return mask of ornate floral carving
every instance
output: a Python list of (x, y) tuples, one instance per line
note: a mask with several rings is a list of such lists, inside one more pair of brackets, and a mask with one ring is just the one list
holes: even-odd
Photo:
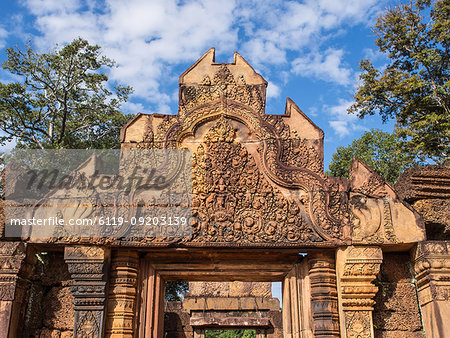
[(108, 252), (105, 248), (93, 246), (67, 246), (65, 249), (65, 261), (67, 262), (69, 271), (74, 282), (71, 287), (71, 291), (74, 295), (75, 315), (75, 322), (74, 337), (101, 337), (103, 333), (103, 320), (106, 294), (105, 265), (108, 259)]
[(372, 318), (373, 307), (375, 303), (374, 298), (379, 288), (372, 283), (379, 271), (382, 260), (382, 253), (381, 248), (373, 246), (351, 246), (338, 252), (338, 258), (341, 269), (339, 273), (340, 283), (340, 302), (344, 315), (344, 321), (346, 332), (346, 337), (373, 337)]
[(194, 85), (184, 85), (180, 87), (180, 113), (185, 113), (197, 107), (213, 101), (226, 99), (236, 101), (244, 104), (252, 108), (257, 112), (264, 112), (265, 97), (264, 97), (262, 85), (248, 85), (242, 75), (235, 79), (233, 75), (226, 64), (222, 64), (212, 78), (206, 75), (203, 79), (202, 83)]
[(259, 171), (254, 159), (242, 145), (234, 142), (235, 132), (225, 119), (219, 119), (216, 123), (204, 137), (205, 141), (199, 146), (193, 157), (193, 208), (195, 217), (193, 241), (255, 243), (263, 242), (267, 243), (278, 242), (292, 243), (307, 241), (313, 242), (323, 240), (307, 224), (303, 218), (302, 206), (284, 196), (280, 191), (270, 185)]
[(78, 317), (78, 322), (76, 325), (76, 329), (74, 333), (74, 337), (87, 338), (91, 338), (101, 337), (101, 320), (103, 313), (100, 311), (80, 311), (77, 313)]
[(372, 338), (371, 327), (371, 315), (369, 311), (345, 311), (345, 320), (346, 324), (347, 338)]

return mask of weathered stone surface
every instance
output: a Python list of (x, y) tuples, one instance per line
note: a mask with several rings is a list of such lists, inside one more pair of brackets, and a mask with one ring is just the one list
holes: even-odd
[(49, 329), (42, 329), (38, 337), (41, 338), (59, 338), (61, 337), (61, 333), (59, 330)]
[(58, 284), (67, 284), (71, 280), (67, 265), (64, 261), (64, 255), (60, 252), (46, 252), (46, 255), (41, 255), (46, 262), (45, 271), (36, 271), (37, 276), (44, 287), (45, 286), (50, 286)]
[(411, 203), (412, 202), (421, 199), (450, 199), (450, 161), (445, 165), (439, 165), (419, 166), (405, 170), (400, 176), (395, 185), (395, 188), (400, 198)]
[[(271, 337), (338, 337), (340, 333), (344, 337), (416, 337), (422, 332), (414, 285), (408, 274), (407, 256), (388, 252), (408, 250), (420, 242), (413, 258), (425, 330), (429, 336), (443, 337), (447, 331), (449, 312), (449, 245), (443, 241), (425, 242), (425, 232), (421, 216), (400, 199), (409, 200), (425, 219), (429, 239), (448, 238), (450, 179), (448, 166), (436, 166), (425, 169), (412, 169), (399, 184), (400, 198), (392, 187), (358, 159), (353, 162), (349, 180), (326, 177), (323, 172), (323, 133), (299, 108), (292, 100), (287, 99), (284, 115), (270, 115), (265, 112), (266, 81), (237, 54), (232, 64), (219, 64), (214, 62), (214, 50), (210, 50), (180, 77), (179, 115), (139, 114), (121, 130), (122, 149), (180, 148), (192, 150), (193, 203), (192, 236), (183, 237), (77, 238), (66, 236), (48, 241), (60, 249), (64, 246), (66, 265), (60, 253), (48, 253), (44, 259), (52, 262), (31, 278), (32, 286), (17, 293), (11, 286), (16, 282), (23, 250), (11, 255), (15, 244), (2, 244), (2, 281), (0, 312), (11, 313), (13, 302), (21, 303), (19, 295), (29, 295), (26, 316), (18, 315), (30, 336), (59, 337), (79, 336), (103, 337), (103, 315), (107, 302), (107, 337), (163, 337), (164, 287), (166, 280), (209, 281), (191, 284), (191, 290), (182, 303), (167, 304), (165, 317), (167, 337), (191, 337), (195, 334), (190, 321), (198, 318), (195, 336), (200, 338), (207, 326), (259, 326), (257, 335)], [(282, 321), (279, 300), (271, 298), (270, 282), (283, 280), (284, 315)], [(91, 174), (102, 165), (93, 157), (82, 169)], [(31, 238), (32, 245), (48, 250), (46, 240)], [(143, 190), (134, 192), (139, 201), (150, 201), (149, 195)], [(382, 249), (387, 258), (381, 267), (377, 285), (373, 283), (382, 263)], [(112, 269), (108, 270), (110, 247), (114, 252)], [(54, 199), (63, 198), (65, 194), (52, 192)], [(241, 280), (233, 283), (212, 283), (212, 281)], [(299, 251), (309, 254), (302, 262)], [(117, 254), (126, 249), (128, 254)]]
[(412, 202), (412, 206), (423, 216), (426, 226), (427, 240), (450, 240), (450, 199), (423, 199)]
[(74, 337), (86, 337), (99, 338), (103, 336), (104, 330), (104, 316), (106, 293), (106, 280), (105, 276), (110, 253), (107, 248), (96, 246), (88, 246), (79, 245), (75, 246), (65, 246), (64, 258), (68, 266), (69, 271), (74, 282), (71, 289), (74, 299)]
[(115, 251), (112, 258), (109, 285), (109, 291), (107, 303), (106, 328), (106, 332), (105, 337), (113, 337), (120, 336), (123, 338), (130, 338), (134, 336), (134, 328), (136, 327), (137, 307), (137, 284), (139, 261), (137, 252), (124, 250), (122, 251)]
[(450, 161), (445, 165), (432, 165), (428, 166), (411, 168), (405, 171), (399, 178), (396, 184), (396, 188), (400, 197), (411, 204), (422, 216), (425, 222), (427, 237), (428, 240), (450, 240), (450, 214), (448, 211), (450, 208)]
[(43, 304), (45, 304), (42, 309), (43, 311), (43, 323), (45, 327), (61, 330), (73, 330), (74, 324), (74, 308), (73, 306), (74, 298), (68, 287), (52, 287), (48, 293), (43, 297)]
[(397, 331), (376, 331), (375, 334), (375, 338), (424, 338), (424, 333), (422, 332), (417, 332)]
[(260, 310), (279, 310), (279, 300), (275, 298), (268, 299), (260, 297), (199, 297), (191, 298), (192, 297), (184, 299), (183, 308), (188, 311), (197, 310), (233, 311), (248, 310), (253, 310), (256, 308)]
[(189, 297), (205, 296), (216, 297), (225, 297), (229, 296), (230, 283), (226, 282), (189, 282), (189, 292), (184, 296)]

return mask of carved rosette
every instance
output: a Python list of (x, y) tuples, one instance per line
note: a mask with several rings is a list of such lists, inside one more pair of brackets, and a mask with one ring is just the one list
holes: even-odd
[(101, 247), (91, 246), (73, 246), (65, 248), (65, 260), (68, 265), (69, 271), (74, 282), (71, 289), (74, 296), (75, 314), (75, 318), (74, 337), (102, 337), (103, 331), (103, 323), (106, 293), (106, 282), (105, 273), (109, 256), (109, 250)]
[(414, 267), (416, 276), (419, 302), (422, 310), (425, 331), (428, 335), (444, 337), (450, 329), (450, 324), (448, 320), (450, 313), (448, 303), (450, 300), (450, 242), (446, 241), (426, 241), (418, 244), (414, 254), (415, 263)]
[(340, 279), (339, 284), (340, 288), (341, 324), (342, 336), (347, 338), (354, 337), (374, 337), (372, 317), (373, 307), (375, 303), (374, 298), (379, 289), (373, 283), (380, 269), (382, 261), (382, 253), (381, 248), (373, 246), (351, 246), (338, 252), (339, 275)]
[(135, 327), (136, 313), (136, 305), (137, 283), (139, 259), (137, 252), (127, 251), (119, 251), (113, 254), (111, 265), (111, 273), (107, 306), (106, 337), (113, 337), (119, 335), (122, 337), (128, 337), (132, 338)]

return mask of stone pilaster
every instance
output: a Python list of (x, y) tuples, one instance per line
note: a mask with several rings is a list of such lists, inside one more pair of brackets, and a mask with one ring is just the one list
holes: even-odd
[(71, 290), (74, 296), (75, 321), (74, 334), (74, 338), (88, 337), (97, 338), (102, 337), (104, 330), (104, 317), (106, 293), (106, 278), (105, 274), (109, 257), (109, 250), (101, 247), (93, 246), (74, 246), (65, 248), (65, 260), (68, 265), (69, 271), (74, 282)]
[(373, 246), (351, 246), (343, 249), (339, 249), (337, 256), (337, 263), (339, 294), (340, 315), (341, 337), (346, 338), (360, 337), (361, 338), (370, 338), (374, 337), (373, 321), (372, 316), (373, 307), (375, 303), (374, 298), (379, 289), (373, 283), (380, 269), (382, 261), (382, 253), (381, 248)]
[(283, 317), (283, 337), (288, 338), (312, 337), (312, 325), (310, 284), (307, 261), (306, 259), (299, 263), (295, 264), (293, 269), (287, 274), (283, 282), (283, 309), (282, 313)]
[(450, 242), (446, 241), (426, 241), (418, 244), (414, 254), (415, 266), (419, 303), (422, 311), (422, 318), (426, 335), (430, 337), (447, 337), (450, 329)]
[(316, 252), (308, 255), (309, 269), (309, 274), (311, 289), (311, 298), (312, 314), (314, 325), (314, 337), (339, 337), (339, 326), (337, 289), (336, 282), (335, 259), (333, 253), (323, 252)]
[(127, 251), (118, 251), (113, 254), (111, 264), (111, 269), (107, 308), (106, 337), (134, 337), (135, 324), (137, 311), (136, 307), (137, 285), (139, 258), (137, 252)]
[(21, 333), (21, 328), (18, 324), (20, 318), (23, 314), (23, 301), (29, 282), (27, 279), (32, 272), (31, 255), (27, 257), (26, 246), (23, 242), (0, 242), (0, 337), (11, 337)]
[(140, 262), (139, 284), (140, 303), (139, 334), (138, 336), (143, 338), (150, 337), (163, 337), (164, 329), (164, 305), (165, 283), (164, 279), (160, 275), (154, 268), (149, 260), (144, 258)]

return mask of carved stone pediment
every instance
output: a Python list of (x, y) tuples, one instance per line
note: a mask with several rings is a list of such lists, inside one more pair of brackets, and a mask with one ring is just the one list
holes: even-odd
[[(122, 150), (135, 149), (151, 150), (184, 149), (192, 154), (192, 187), (185, 193), (192, 196), (192, 205), (188, 205), (192, 213), (188, 225), (192, 233), (181, 236), (164, 235), (142, 236), (127, 233), (128, 227), (105, 229), (103, 238), (87, 240), (61, 235), (55, 240), (64, 243), (106, 243), (123, 246), (266, 247), (333, 247), (353, 244), (410, 244), (424, 239), (423, 227), (419, 215), (398, 199), (394, 190), (379, 176), (359, 160), (353, 162), (349, 182), (345, 179), (325, 176), (323, 170), (323, 132), (288, 98), (284, 115), (270, 115), (265, 112), (266, 81), (237, 53), (232, 64), (220, 64), (214, 62), (214, 49), (211, 49), (180, 77), (178, 115), (139, 114), (121, 129)], [(131, 217), (137, 212), (130, 201), (130, 196), (143, 205), (150, 203), (154, 196), (150, 190), (140, 189), (126, 195), (117, 190), (115, 194), (106, 194), (105, 203), (124, 213)], [(118, 172), (129, 170), (126, 156), (122, 156)], [(149, 162), (142, 161), (141, 166), (145, 168)], [(56, 191), (48, 199), (59, 196)], [(162, 189), (162, 195), (171, 193)]]
[(285, 115), (268, 115), (264, 113), (266, 81), (258, 74), (236, 53), (234, 64), (215, 64), (214, 59), (214, 50), (210, 50), (195, 64), (180, 77), (180, 103), (178, 116), (139, 115), (122, 130), (122, 148), (187, 148), (193, 152), (193, 237), (177, 240), (185, 245), (280, 246), (302, 246), (320, 243), (324, 245), (335, 245), (347, 241), (349, 223), (346, 200), (345, 187), (326, 177), (323, 173), (323, 132), (308, 119), (292, 100), (288, 99)]

